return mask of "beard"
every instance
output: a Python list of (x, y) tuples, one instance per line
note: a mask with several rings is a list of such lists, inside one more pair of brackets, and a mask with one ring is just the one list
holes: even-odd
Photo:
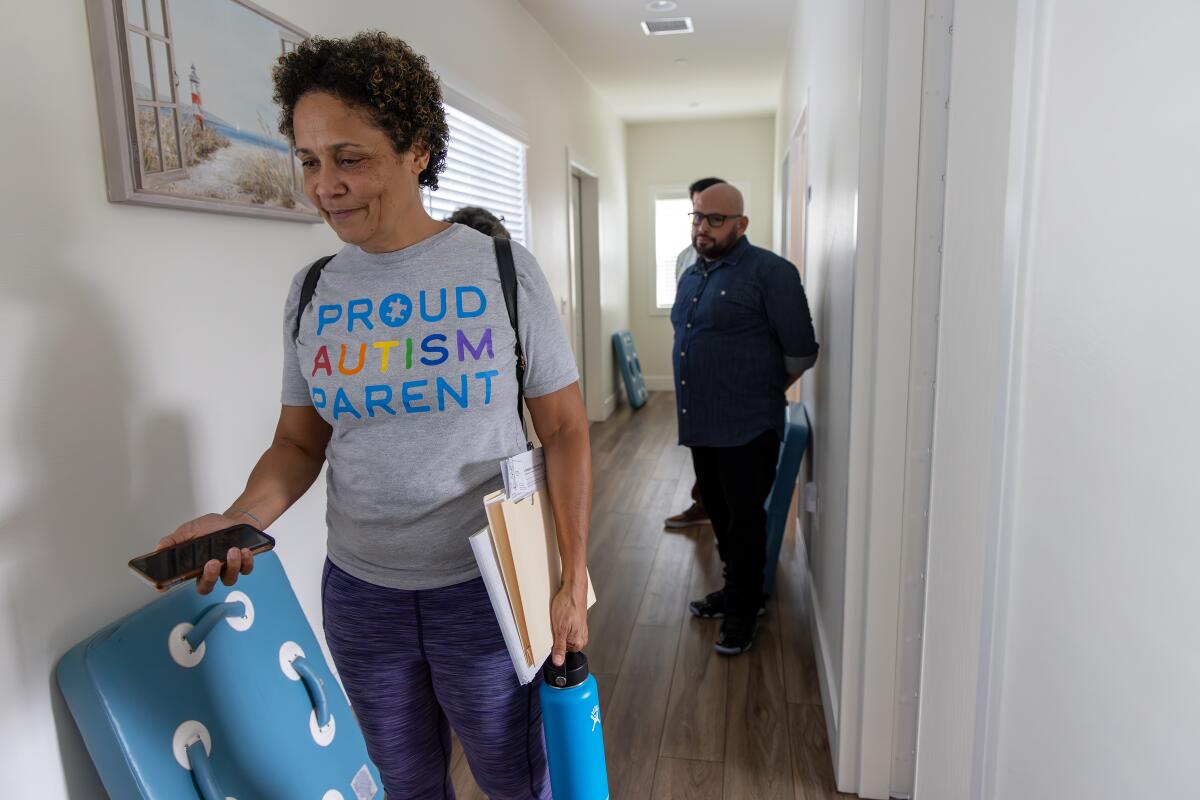
[(734, 246), (739, 238), (735, 228), (723, 238), (709, 237), (702, 244), (699, 239), (699, 234), (693, 233), (692, 238), (692, 245), (698, 254), (708, 260), (716, 260), (728, 253)]

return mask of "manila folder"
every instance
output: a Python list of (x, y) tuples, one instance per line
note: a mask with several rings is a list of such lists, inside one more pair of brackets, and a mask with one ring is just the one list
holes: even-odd
[[(519, 587), (519, 601), (513, 601), (514, 612), (524, 614), (524, 626), (518, 618), (518, 629), (524, 629), (533, 663), (540, 664), (550, 655), (553, 643), (550, 615), (551, 600), (560, 588), (562, 570), (552, 506), (546, 488), (542, 486), (527, 498), (515, 502), (504, 499), (499, 504), (503, 517), (516, 582)], [(589, 609), (595, 602), (595, 594), (589, 575), (587, 601)]]

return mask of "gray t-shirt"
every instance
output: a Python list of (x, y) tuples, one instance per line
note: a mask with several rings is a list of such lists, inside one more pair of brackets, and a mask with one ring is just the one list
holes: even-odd
[[(479, 575), (467, 538), (485, 525), (482, 497), (500, 486), (499, 461), (526, 449), (518, 415), (513, 331), (508, 317), (491, 238), (458, 224), (400, 251), (376, 255), (348, 245), (326, 266), (302, 321), (298, 339), (293, 342), (294, 320), (306, 267), (293, 280), (284, 313), (283, 405), (312, 405), (334, 429), (327, 449), (328, 551), (331, 562), (363, 581), (394, 588), (421, 589), (454, 585)], [(527, 360), (526, 395), (536, 398), (578, 381), (574, 358), (547, 282), (530, 252), (514, 242), (521, 340)]]

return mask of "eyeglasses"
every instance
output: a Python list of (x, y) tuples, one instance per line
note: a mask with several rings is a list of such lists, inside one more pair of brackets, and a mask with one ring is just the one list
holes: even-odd
[(710, 227), (715, 229), (721, 227), (728, 219), (739, 219), (744, 215), (738, 214), (706, 214), (699, 212), (693, 212), (688, 215), (691, 219), (693, 226), (699, 226), (702, 222), (707, 220)]

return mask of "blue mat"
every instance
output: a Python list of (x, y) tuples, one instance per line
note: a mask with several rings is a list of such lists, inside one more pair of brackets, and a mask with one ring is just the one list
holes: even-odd
[(275, 553), (256, 555), (254, 571), (232, 587), (220, 586), (203, 598), (189, 582), (93, 635), (69, 651), (57, 666), (58, 681), (108, 793), (115, 798), (235, 800), (369, 800), (382, 797), (381, 781), (342, 689), (334, 678)]
[(787, 409), (784, 439), (780, 451), (775, 479), (764, 506), (767, 513), (767, 548), (764, 578), (764, 592), (769, 595), (773, 592), (778, 561), (794, 489), (803, 457), (808, 445), (810, 426), (807, 410), (802, 403), (792, 403)]
[(612, 337), (614, 352), (614, 356), (624, 382), (629, 403), (632, 409), (639, 408), (645, 404), (648, 398), (648, 394), (630, 331), (621, 330), (614, 333)]

